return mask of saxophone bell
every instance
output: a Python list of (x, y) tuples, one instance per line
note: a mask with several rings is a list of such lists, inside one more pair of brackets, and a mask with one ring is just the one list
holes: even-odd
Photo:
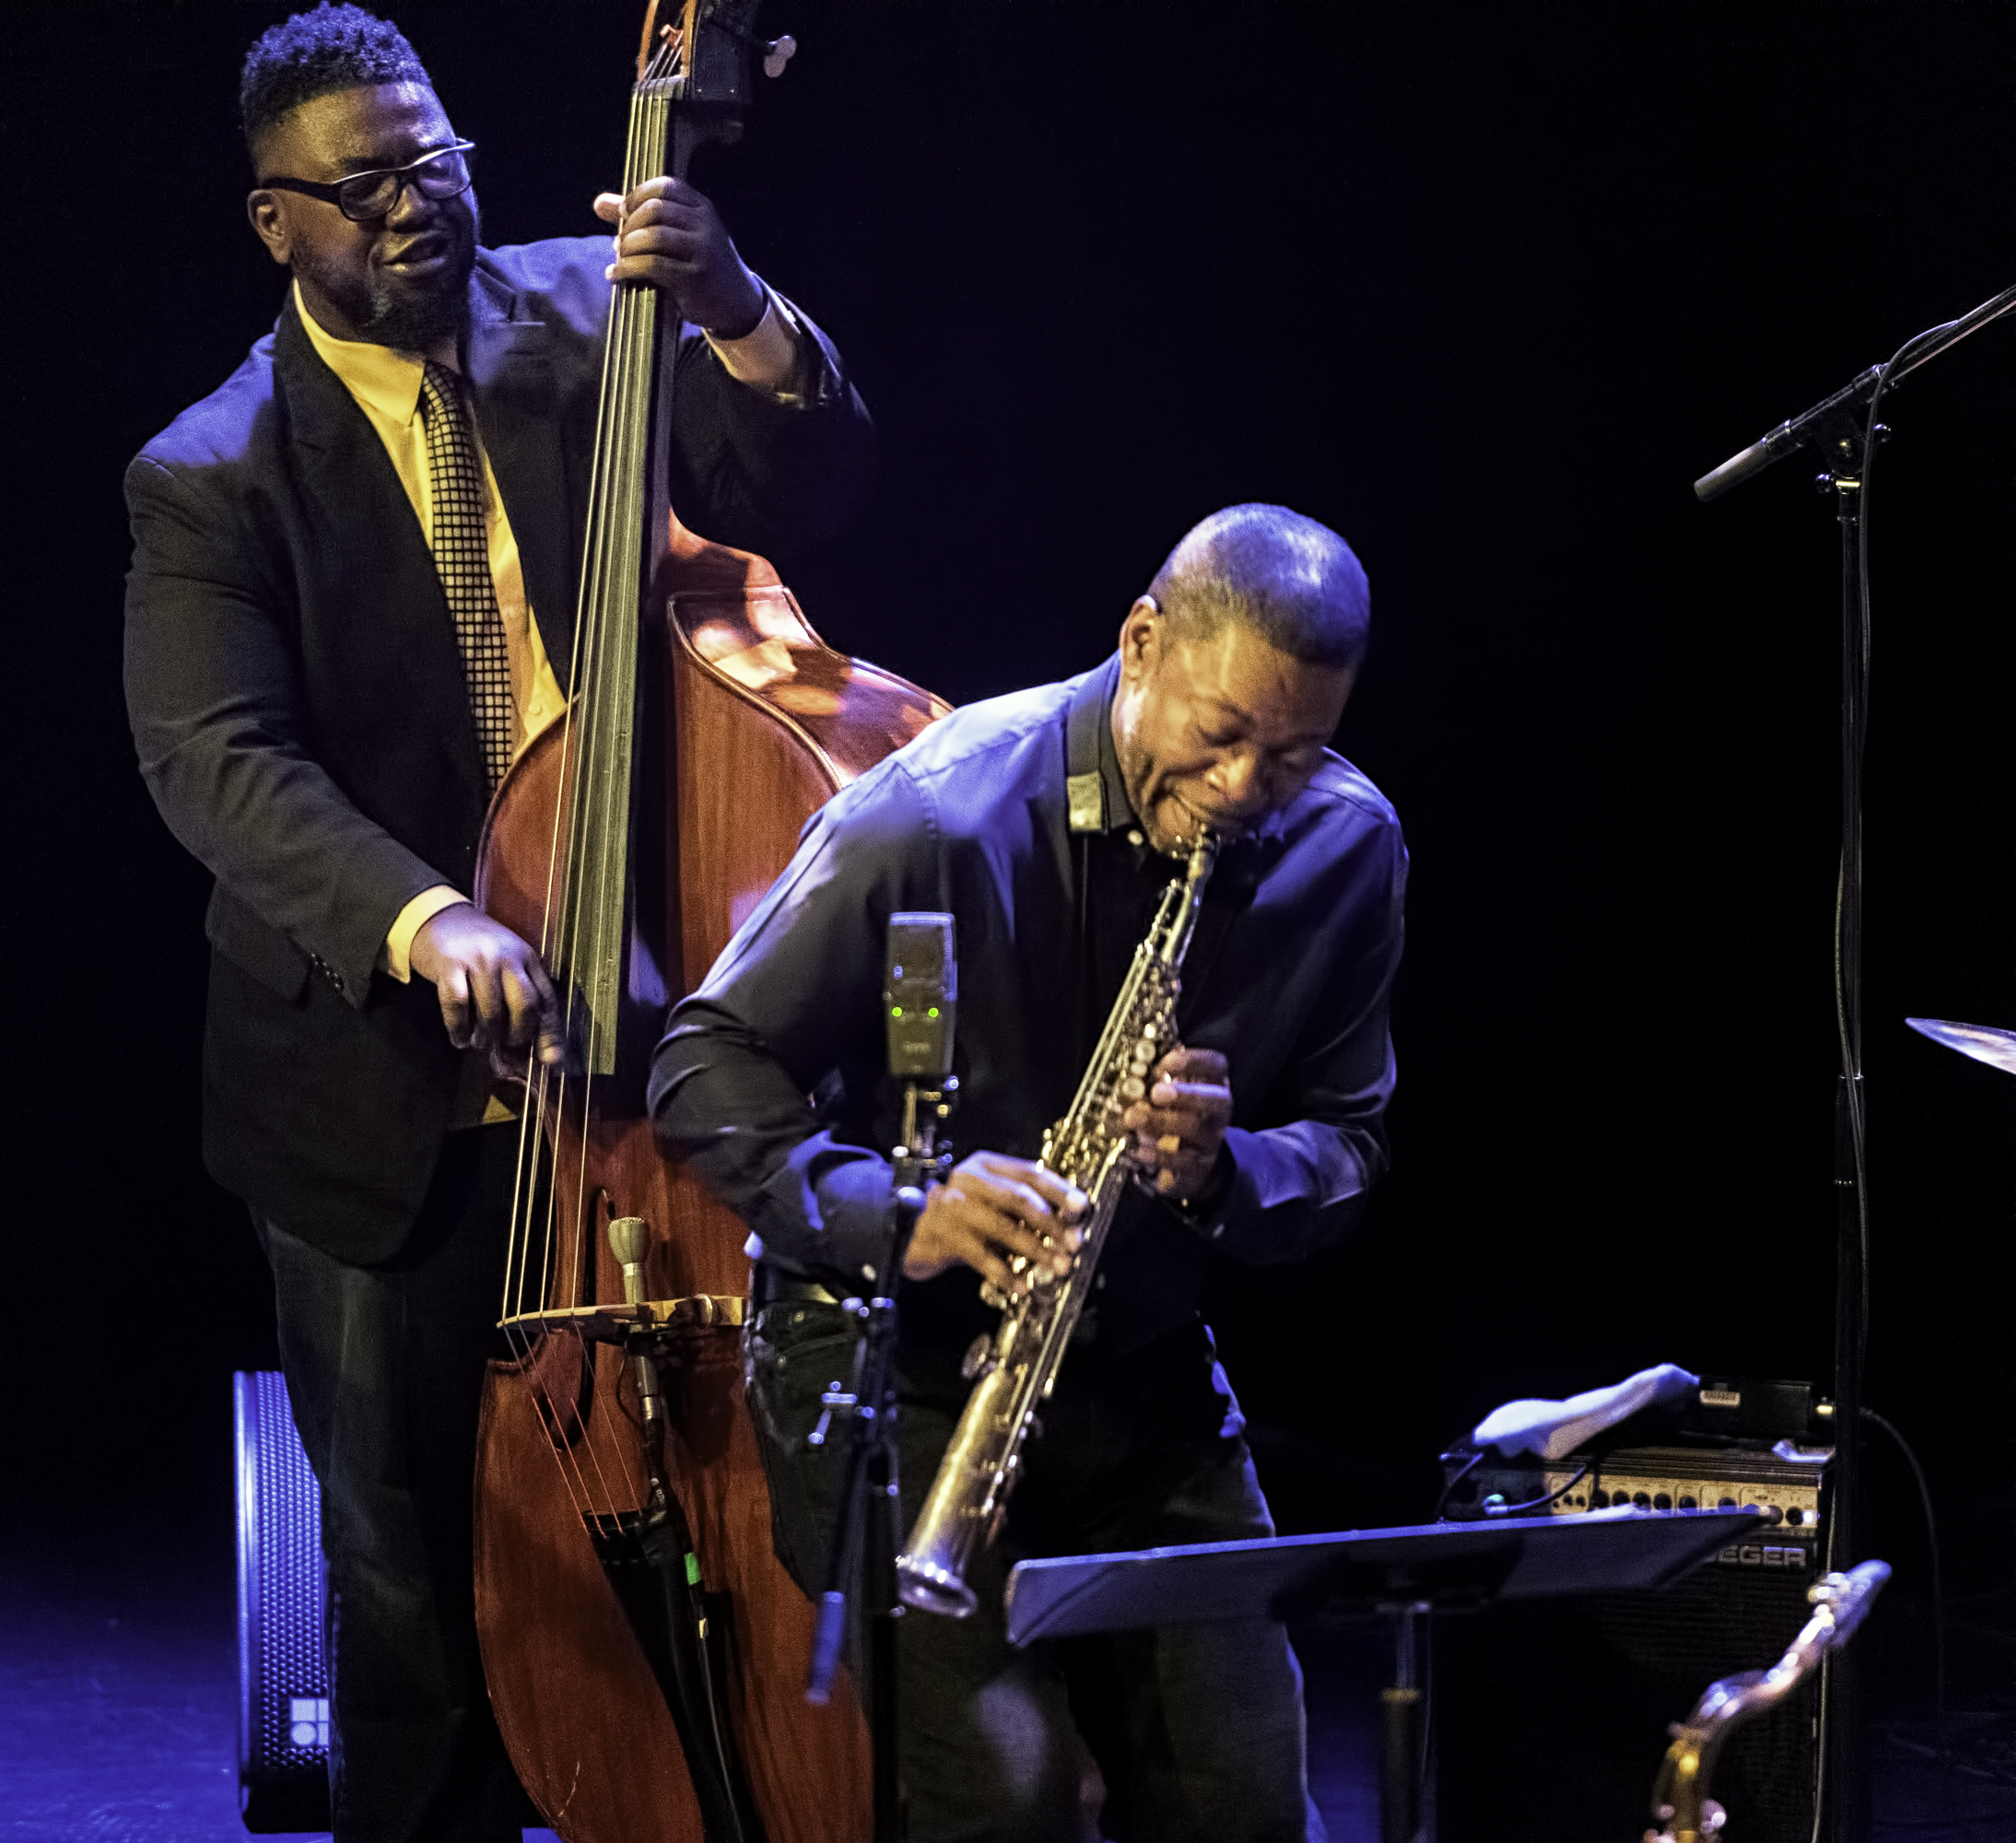
[(955, 1619), (967, 1618), (979, 1607), (978, 1596), (951, 1567), (926, 1557), (905, 1555), (899, 1564), (899, 1593), (906, 1606)]

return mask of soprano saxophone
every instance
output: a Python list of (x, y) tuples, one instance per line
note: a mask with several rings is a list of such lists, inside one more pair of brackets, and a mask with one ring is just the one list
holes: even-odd
[(1180, 968), (1221, 841), (1206, 830), (1191, 848), (1185, 874), (1168, 884), (1149, 933), (1139, 947), (1068, 1113), (1046, 1133), (1039, 1163), (1081, 1190), (1088, 1199), (1081, 1244), (1069, 1274), (1060, 1276), (1018, 1256), (1011, 1264), (1028, 1283), (1020, 1297), (1006, 1303), (996, 1332), (977, 1340), (965, 1367), (975, 1384), (897, 1565), (900, 1597), (909, 1607), (965, 1618), (979, 1602), (965, 1576), (997, 1532), (1041, 1402), (1049, 1397), (1093, 1284), (1099, 1255), (1124, 1185), (1136, 1167), (1121, 1115), (1144, 1090), (1157, 1060), (1175, 1045)]

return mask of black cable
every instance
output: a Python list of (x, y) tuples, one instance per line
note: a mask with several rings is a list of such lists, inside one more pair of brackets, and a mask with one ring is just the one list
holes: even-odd
[(1912, 1471), (1919, 1496), (1928, 1544), (1935, 1668), (1935, 1713), (1940, 1749), (1943, 1752), (1947, 1734), (1947, 1662), (1945, 1614), (1940, 1550), (1934, 1510), (1927, 1478), (1914, 1451), (1898, 1428), (1881, 1415), (1865, 1405), (1860, 1411), (1862, 1418), (1882, 1430), (1896, 1445)]
[[(1488, 1514), (1500, 1516), (1527, 1512), (1550, 1506), (1571, 1490), (1589, 1474), (1593, 1461), (1587, 1461), (1558, 1488), (1542, 1497), (1514, 1505), (1508, 1505)], [(1460, 1469), (1448, 1479), (1435, 1507), (1432, 1521), (1443, 1521), (1443, 1512), (1457, 1485), (1479, 1466), (1486, 1455), (1488, 1448), (1473, 1453)]]
[(1485, 1455), (1485, 1450), (1480, 1449), (1472, 1454), (1462, 1467), (1447, 1480), (1432, 1513), (1431, 1521), (1443, 1521), (1443, 1513), (1457, 1485), (1479, 1466)]
[(1951, 321), (1911, 336), (1881, 368), (1870, 395), (1864, 426), (1856, 529), (1858, 593), (1853, 630), (1844, 637), (1845, 698), (1851, 717), (1844, 731), (1844, 805), (1854, 820), (1853, 838), (1845, 836), (1838, 880), (1835, 924), (1835, 990), (1837, 1026), (1857, 1202), (1859, 1285), (1855, 1372), (1859, 1379), (1866, 1360), (1869, 1324), (1870, 1233), (1867, 1184), (1866, 1117), (1862, 1082), (1861, 979), (1863, 866), (1863, 772), (1867, 744), (1872, 637), (1870, 531), (1875, 457), (1884, 432), (1879, 418), (1890, 380), (1918, 347), (1951, 330)]
[(1588, 1469), (1595, 1464), (1595, 1460), (1584, 1460), (1583, 1466), (1560, 1490), (1552, 1490), (1542, 1498), (1526, 1498), (1525, 1504), (1506, 1504), (1502, 1510), (1487, 1510), (1488, 1517), (1517, 1517), (1524, 1510), (1543, 1510), (1557, 1498), (1563, 1498), (1588, 1476)]
[(1511, 1515), (1544, 1508), (1551, 1505), (1565, 1495), (1589, 1474), (1593, 1461), (1586, 1461), (1562, 1486), (1543, 1497), (1515, 1505), (1506, 1505), (1495, 1514)]

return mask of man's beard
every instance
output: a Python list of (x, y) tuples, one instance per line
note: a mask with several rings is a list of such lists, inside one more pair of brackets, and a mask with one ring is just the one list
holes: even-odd
[(441, 344), (459, 341), (468, 318), (467, 285), (475, 256), (472, 246), (448, 269), (424, 282), (395, 279), (374, 271), (369, 293), (369, 312), (360, 320), (360, 332), (369, 341), (410, 351), (426, 352)]
[(331, 274), (297, 249), (294, 265), (346, 315), (360, 340), (422, 354), (460, 339), (468, 319), (468, 284), (474, 266), (478, 232), (474, 212), (452, 215), (441, 228), (452, 246), (449, 264), (436, 275), (424, 277), (396, 277), (373, 265), (362, 285), (348, 275)]

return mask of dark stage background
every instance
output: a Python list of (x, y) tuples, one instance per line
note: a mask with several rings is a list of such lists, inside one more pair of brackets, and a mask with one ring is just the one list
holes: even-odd
[[(700, 168), (752, 264), (820, 318), (853, 361), (885, 432), (885, 472), (873, 520), (844, 546), (785, 562), (826, 637), (963, 701), (1093, 663), (1173, 538), (1219, 503), (1278, 499), (1337, 525), (1374, 578), (1377, 648), (1340, 744), (1397, 802), (1414, 859), (1391, 1173), (1359, 1238), (1305, 1271), (1227, 1273), (1218, 1322), (1286, 1522), (1407, 1520), (1428, 1510), (1436, 1447), (1506, 1396), (1574, 1391), (1659, 1360), (1825, 1380), (1833, 1254), (1830, 919), (1837, 815), (1835, 528), (1802, 460), (1704, 510), (1690, 479), (1903, 342), (2016, 279), (2006, 175), (2016, 11), (1977, 5), (1152, 6), (774, 0), (803, 50), (737, 150)], [(135, 773), (118, 692), (123, 463), (148, 435), (224, 377), (277, 310), (282, 282), (244, 226), (232, 100), (243, 45), (285, 7), (240, 0), (81, 0), (15, 18), (0, 103), (7, 143), (11, 786), (18, 853), (7, 916), (17, 1067), (11, 1262), (18, 1450), (41, 1481), (12, 1510), (137, 1508), (158, 1530), (212, 1512), (228, 1490), (229, 1372), (275, 1361), (263, 1272), (240, 1210), (202, 1175), (195, 1151), (205, 877), (159, 827)], [(1870, 1399), (1919, 1443), (1944, 1520), (1952, 1589), (1975, 1599), (2009, 1591), (2012, 1083), (1910, 1036), (1905, 1012), (2016, 1024), (2010, 833), (2016, 809), (2010, 428), (2016, 325), (1983, 333), (1897, 393), (1876, 492), (1868, 1039), (1875, 1220)], [(489, 241), (581, 231), (620, 152), (632, 6), (406, 0), (395, 8), (480, 158)], [(1898, 1563), (1901, 1610), (1922, 1590), (1924, 1542), (1905, 1472), (1874, 1448), (1872, 1545)]]

